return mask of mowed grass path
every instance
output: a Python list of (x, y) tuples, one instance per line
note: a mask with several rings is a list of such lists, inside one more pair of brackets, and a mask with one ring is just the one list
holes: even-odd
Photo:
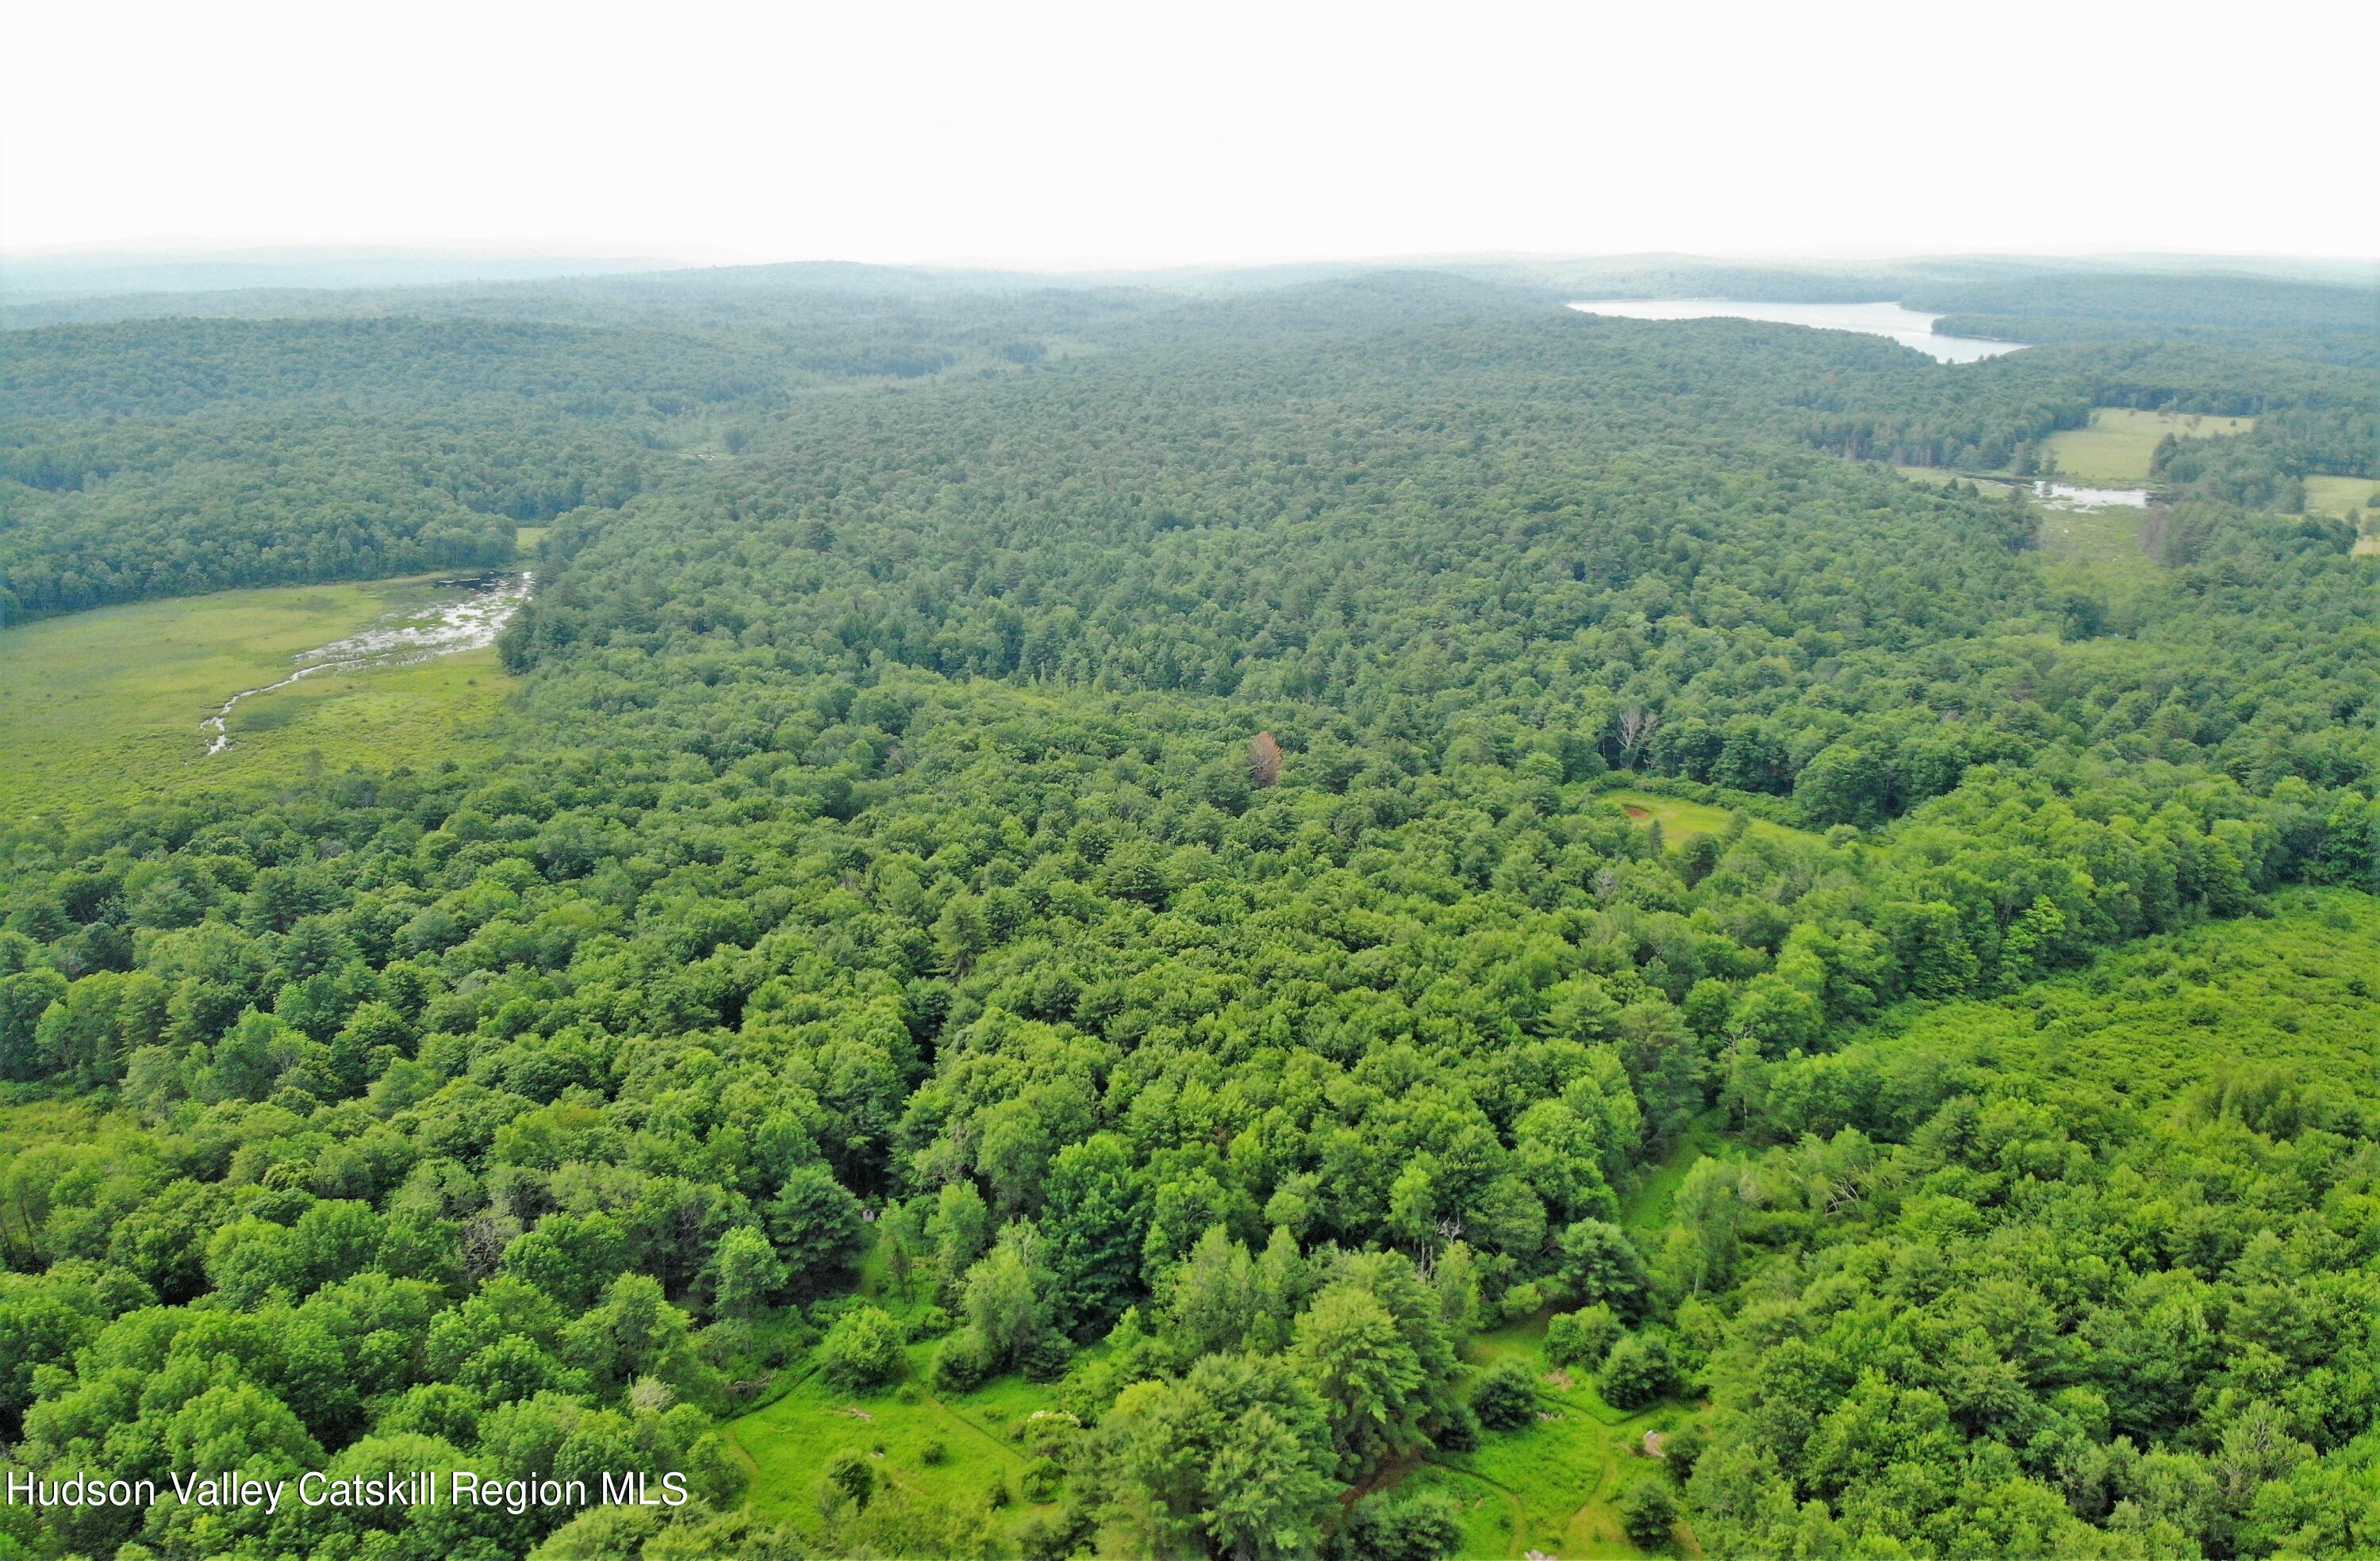
[(424, 599), (441, 575), (386, 581), (261, 588), (100, 609), (0, 631), (0, 817), (18, 817), (214, 784), (294, 777), (317, 761), (334, 768), (433, 763), (480, 734), (513, 684), (488, 648), (407, 666), (323, 674), (238, 705), (231, 720), (232, 747), (210, 758), (200, 722), (232, 695), (277, 681), (293, 671), (297, 656)]
[(2153, 412), (2126, 408), (2094, 408), (2088, 427), (2051, 434), (2046, 445), (2062, 478), (2127, 482), (2143, 481), (2149, 477), (2152, 458), (2158, 443), (2169, 434), (2179, 438), (2229, 437), (2253, 429), (2254, 417)]

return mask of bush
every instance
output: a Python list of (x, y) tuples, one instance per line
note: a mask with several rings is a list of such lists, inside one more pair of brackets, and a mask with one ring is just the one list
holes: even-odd
[(964, 1393), (979, 1386), (990, 1374), (990, 1361), (980, 1337), (971, 1329), (953, 1336), (945, 1342), (936, 1357), (931, 1372), (935, 1385), (947, 1391)]
[(1383, 1493), (1366, 1496), (1352, 1508), (1340, 1549), (1349, 1561), (1443, 1561), (1456, 1553), (1463, 1532), (1461, 1507), (1453, 1498), (1439, 1492), (1427, 1492), (1398, 1498)]
[(1021, 1561), (1065, 1561), (1078, 1553), (1087, 1551), (1097, 1532), (1098, 1525), (1090, 1513), (1070, 1506), (1053, 1513), (1038, 1514), (1026, 1519), (1015, 1532)]
[(864, 1305), (848, 1310), (832, 1323), (820, 1347), (820, 1366), (831, 1382), (849, 1391), (879, 1386), (898, 1377), (905, 1367), (905, 1331), (894, 1319), (879, 1308)]
[(1515, 1431), (1534, 1423), (1538, 1408), (1533, 1375), (1524, 1368), (1510, 1361), (1495, 1366), (1486, 1373), (1474, 1391), (1471, 1402), (1480, 1422), (1490, 1430)]
[(1545, 1351), (1548, 1362), (1559, 1367), (1579, 1367), (1590, 1372), (1599, 1370), (1622, 1330), (1615, 1314), (1608, 1305), (1597, 1303), (1570, 1313), (1555, 1314), (1548, 1323)]
[(1033, 1502), (1045, 1502), (1054, 1499), (1063, 1481), (1064, 1471), (1062, 1466), (1052, 1458), (1041, 1457), (1028, 1464), (1020, 1478), (1020, 1487), (1025, 1499)]
[(1543, 1307), (1545, 1300), (1540, 1285), (1534, 1281), (1527, 1281), (1512, 1287), (1503, 1294), (1497, 1309), (1505, 1322), (1516, 1322), (1532, 1315)]
[(1645, 1549), (1658, 1548), (1668, 1543), (1680, 1508), (1666, 1484), (1645, 1481), (1633, 1486), (1621, 1497), (1618, 1506), (1624, 1531), (1634, 1543)]
[(820, 1492), (820, 1511), (831, 1515), (847, 1505), (852, 1511), (866, 1510), (876, 1492), (877, 1475), (869, 1460), (861, 1454), (846, 1449), (830, 1459), (823, 1472)]
[(953, 1315), (940, 1305), (929, 1304), (919, 1311), (907, 1324), (907, 1336), (912, 1342), (919, 1342), (941, 1337), (949, 1333), (955, 1325)]
[(1462, 1453), (1475, 1451), (1481, 1444), (1481, 1427), (1477, 1416), (1468, 1404), (1454, 1405), (1447, 1422), (1431, 1434), (1435, 1447), (1446, 1452)]
[(1060, 1333), (1051, 1328), (1041, 1333), (1021, 1351), (1018, 1363), (1028, 1380), (1037, 1384), (1054, 1384), (1064, 1377), (1074, 1359), (1074, 1346)]
[(949, 1455), (946, 1444), (939, 1439), (927, 1441), (920, 1448), (919, 1457), (922, 1464), (929, 1467), (940, 1466), (948, 1460)]
[(1603, 1398), (1615, 1408), (1631, 1410), (1641, 1409), (1675, 1391), (1679, 1381), (1676, 1365), (1664, 1341), (1638, 1334), (1623, 1337), (1610, 1349), (1598, 1384)]
[(1689, 1479), (1708, 1445), (1708, 1434), (1697, 1423), (1690, 1422), (1665, 1438), (1663, 1446), (1664, 1461), (1670, 1474), (1681, 1482)]

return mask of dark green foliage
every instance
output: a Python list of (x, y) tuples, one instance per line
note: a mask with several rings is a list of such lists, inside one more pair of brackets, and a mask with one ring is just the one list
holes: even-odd
[(1605, 1400), (1619, 1409), (1639, 1410), (1677, 1390), (1679, 1375), (1673, 1356), (1664, 1339), (1641, 1333), (1622, 1336), (1609, 1349), (1598, 1378), (1598, 1388)]
[(1599, 1303), (1572, 1312), (1558, 1313), (1548, 1320), (1545, 1349), (1547, 1361), (1557, 1367), (1578, 1367), (1589, 1372), (1598, 1371), (1610, 1349), (1622, 1333), (1622, 1326), (1610, 1307)]
[(1618, 1499), (1623, 1530), (1633, 1543), (1648, 1550), (1666, 1546), (1679, 1513), (1679, 1505), (1667, 1485), (1647, 1480), (1633, 1485)]
[(1513, 1362), (1502, 1362), (1485, 1373), (1472, 1391), (1471, 1405), (1481, 1425), (1491, 1431), (1515, 1431), (1535, 1423), (1537, 1410), (1536, 1386), (1532, 1373), (1525, 1367)]
[(1661, 1451), (1666, 1470), (1681, 1484), (1690, 1479), (1697, 1463), (1709, 1445), (1708, 1434), (1698, 1422), (1691, 1422), (1666, 1436)]
[(1444, 1561), (1457, 1553), (1463, 1534), (1460, 1503), (1443, 1493), (1425, 1492), (1400, 1496), (1374, 1493), (1353, 1505), (1338, 1539), (1338, 1554), (1352, 1561)]
[(907, 1339), (900, 1324), (877, 1307), (862, 1305), (844, 1312), (828, 1329), (818, 1349), (821, 1371), (839, 1386), (853, 1390), (872, 1389), (894, 1380), (906, 1366), (903, 1348)]
[(865, 1456), (855, 1451), (844, 1451), (836, 1455), (829, 1463), (821, 1477), (820, 1504), (831, 1510), (844, 1507), (854, 1512), (864, 1511), (876, 1495), (879, 1482), (876, 1471)]

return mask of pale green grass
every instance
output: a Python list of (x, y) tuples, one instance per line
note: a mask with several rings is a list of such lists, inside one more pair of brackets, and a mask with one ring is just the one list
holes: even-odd
[[(1689, 835), (1698, 833), (1722, 835), (1730, 826), (1731, 815), (1726, 808), (1639, 791), (1628, 790), (1601, 793), (1602, 798), (1623, 808), (1632, 819), (1641, 824), (1660, 823), (1667, 845), (1674, 848)], [(1750, 832), (1777, 839), (1815, 839), (1806, 832), (1754, 817)]]
[(2157, 566), (2142, 543), (2142, 527), (2146, 511), (2117, 505), (2097, 511), (2079, 511), (2052, 506), (2039, 506), (2037, 537), (2040, 549), (2056, 563), (2070, 567), (2074, 573), (2072, 579), (2060, 579), (2053, 568), (2050, 576), (2059, 584), (2072, 584), (2090, 589), (2139, 586), (2156, 575)]
[(228, 696), (285, 677), (297, 656), (426, 598), (432, 575), (403, 580), (263, 588), (103, 608), (0, 632), (0, 817), (21, 817), (222, 783), (292, 778), (319, 764), (337, 769), (431, 764), (482, 736), (512, 683), (490, 648), (414, 665), (324, 674), (241, 703), (233, 711), (230, 749), (210, 758), (200, 723)]
[(128, 1114), (107, 1111), (100, 1099), (88, 1098), (74, 1100), (30, 1100), (18, 1104), (0, 1105), (0, 1156), (15, 1154), (44, 1143), (62, 1142), (81, 1144), (91, 1142), (104, 1126), (136, 1131), (140, 1123)]
[(2251, 430), (2255, 418), (2152, 412), (2125, 408), (2094, 408), (2088, 427), (2054, 433), (2046, 443), (2062, 478), (2135, 483), (2148, 478), (2155, 449), (2165, 437), (2203, 438), (2234, 435)]
[[(999, 1377), (968, 1394), (940, 1394), (927, 1378), (942, 1339), (908, 1345), (906, 1377), (875, 1391), (846, 1394), (808, 1367), (783, 1396), (726, 1425), (728, 1440), (752, 1476), (747, 1503), (764, 1516), (791, 1523), (815, 1539), (824, 1528), (818, 1503), (819, 1482), (827, 1462), (846, 1449), (870, 1458), (880, 1475), (894, 1486), (941, 1503), (979, 1511), (996, 1482), (1015, 1498), (996, 1516), (995, 1526), (1010, 1530), (1054, 1505), (1026, 1503), (1019, 1481), (1035, 1453), (1010, 1434), (1038, 1410), (1055, 1410), (1051, 1391), (1014, 1375)], [(907, 1324), (927, 1308), (930, 1285), (914, 1283), (905, 1295), (893, 1284), (881, 1240), (861, 1264), (857, 1292)], [(928, 1463), (924, 1450), (938, 1442), (943, 1450), (941, 1462)]]
[[(815, 1538), (822, 1525), (817, 1500), (820, 1477), (829, 1460), (847, 1449), (870, 1458), (883, 1479), (901, 1488), (949, 1504), (978, 1507), (995, 1482), (1003, 1482), (1014, 1500), (1002, 1510), (1009, 1527), (1052, 1505), (1024, 1502), (1018, 1482), (1032, 1456), (1010, 1433), (1038, 1410), (1051, 1408), (1047, 1391), (1014, 1376), (996, 1379), (972, 1394), (941, 1396), (929, 1389), (924, 1377), (940, 1342), (910, 1345), (908, 1382), (863, 1394), (844, 1393), (813, 1373), (778, 1400), (727, 1425), (727, 1434), (753, 1474), (748, 1502), (761, 1515), (791, 1523)], [(945, 1451), (942, 1462), (928, 1463), (925, 1449), (938, 1442)]]
[(532, 555), (537, 546), (551, 530), (551, 526), (516, 526), (516, 552), (524, 559)]
[(2351, 512), (2380, 512), (2380, 479), (2317, 475), (2304, 478), (2306, 513), (2316, 514), (2344, 515)]

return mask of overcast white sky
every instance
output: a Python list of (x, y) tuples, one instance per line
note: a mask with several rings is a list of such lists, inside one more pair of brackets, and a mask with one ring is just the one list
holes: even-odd
[(2128, 249), (2380, 256), (2380, 127), (2363, 76), (2380, 43), (2374, 6), (2136, 4), (1453, 6), (901, 4), (793, 6), (137, 4), (80, 0), (25, 6), (10, 26), (11, 85), (0, 110), (0, 247), (9, 250), (291, 243), (783, 260), (1134, 265), (1463, 251), (1868, 253)]

